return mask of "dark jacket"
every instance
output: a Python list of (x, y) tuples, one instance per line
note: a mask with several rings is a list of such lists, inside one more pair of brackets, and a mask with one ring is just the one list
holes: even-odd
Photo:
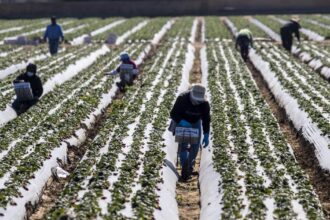
[(253, 48), (253, 37), (251, 32), (247, 29), (241, 29), (236, 38), (236, 45), (235, 43), (236, 49), (238, 45), (243, 46), (247, 46), (251, 45)]
[(292, 36), (293, 32), (294, 33), (299, 41), (300, 41), (300, 35), (299, 30), (301, 27), (299, 23), (294, 21), (291, 21), (287, 23), (283, 26), (282, 26), (281, 30), (281, 34), (286, 34)]
[(64, 37), (61, 26), (57, 24), (53, 25), (52, 24), (48, 25), (44, 34), (44, 39), (48, 38), (50, 40), (59, 40), (59, 38), (62, 38), (63, 40)]
[(202, 120), (203, 132), (205, 133), (209, 133), (210, 129), (210, 106), (208, 102), (207, 101), (202, 103), (202, 104), (197, 105), (193, 105), (190, 100), (190, 93), (188, 90), (187, 92), (181, 93), (176, 100), (176, 101), (170, 113), (170, 117), (177, 123), (179, 123), (182, 119), (187, 121), (191, 123), (195, 123), (199, 121), (200, 120)]
[(39, 98), (43, 93), (43, 88), (42, 83), (40, 79), (37, 75), (30, 77), (25, 73), (20, 75), (19, 75), (14, 82), (14, 83), (18, 81), (23, 80), (25, 82), (29, 82), (31, 86), (32, 92), (35, 98)]
[[(122, 64), (129, 64), (133, 65), (133, 69), (138, 69), (137, 65), (135, 64), (136, 63), (131, 60), (127, 60), (129, 61), (123, 61)], [(120, 66), (118, 66), (116, 70), (119, 74), (120, 71)]]

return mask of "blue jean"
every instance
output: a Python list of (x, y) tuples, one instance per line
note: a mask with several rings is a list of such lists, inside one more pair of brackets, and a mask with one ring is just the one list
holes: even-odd
[(16, 98), (12, 104), (13, 109), (15, 110), (18, 115), (21, 114), (26, 111), (31, 107), (37, 103), (38, 101), (38, 99), (36, 99), (28, 101), (21, 101), (17, 99)]
[(57, 54), (59, 45), (59, 39), (49, 39), (49, 50), (51, 55), (53, 55)]
[(183, 167), (186, 160), (188, 159), (189, 161), (189, 166), (191, 169), (193, 168), (195, 164), (195, 160), (197, 156), (199, 150), (201, 138), (201, 121), (197, 121), (199, 122), (192, 124), (191, 128), (198, 128), (199, 130), (199, 144), (196, 144), (190, 145), (190, 149), (189, 146), (189, 144), (183, 143), (180, 144), (180, 159), (181, 167)]

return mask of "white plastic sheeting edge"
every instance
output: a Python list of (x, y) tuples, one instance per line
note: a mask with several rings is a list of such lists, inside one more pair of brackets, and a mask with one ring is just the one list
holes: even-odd
[(325, 39), (325, 37), (320, 35), (317, 33), (308, 29), (302, 28), (301, 27), (300, 32), (301, 32), (305, 35), (311, 40), (318, 41), (324, 41)]
[(275, 33), (274, 31), (264, 24), (258, 20), (254, 18), (250, 18), (250, 22), (262, 29), (263, 31), (269, 35), (272, 39), (276, 41), (281, 42), (281, 38), (279, 34)]
[(127, 20), (124, 19), (122, 19), (111, 23), (110, 24), (103, 27), (99, 29), (92, 32), (91, 31), (91, 36), (95, 36), (99, 34), (103, 33), (111, 29), (116, 26), (117, 26)]
[[(51, 176), (51, 168), (58, 165), (57, 162), (57, 158), (63, 159), (61, 160), (66, 162), (66, 159), (68, 144), (78, 146), (85, 141), (86, 137), (87, 130), (81, 128), (76, 131), (74, 135), (61, 143), (59, 147), (54, 149), (51, 153), (50, 159), (44, 161), (42, 168), (37, 171), (34, 175), (35, 178), (29, 180), (29, 184), (25, 187), (30, 190), (21, 189), (22, 197), (20, 198), (15, 198), (14, 202), (18, 204), (16, 206), (8, 205), (5, 210), (0, 208), (0, 211), (3, 215), (0, 219), (24, 219), (26, 214), (25, 204), (29, 202), (33, 204), (37, 202), (42, 192), (44, 186), (48, 180)], [(97, 108), (86, 118), (85, 123), (86, 127), (90, 127), (94, 123), (97, 116), (101, 114), (103, 109), (105, 108), (111, 103), (112, 99), (115, 95), (117, 88), (115, 83), (119, 81), (117, 79), (113, 84), (110, 90), (105, 95), (104, 93), (102, 97)]]
[[(154, 218), (157, 220), (165, 220), (169, 219), (174, 220), (179, 219), (179, 213), (176, 198), (176, 183), (178, 179), (177, 175), (173, 169), (176, 169), (175, 165), (177, 161), (177, 152), (178, 144), (174, 140), (172, 133), (166, 130), (163, 136), (164, 140), (166, 146), (164, 150), (166, 153), (166, 160), (173, 166), (172, 169), (168, 165), (164, 166), (161, 170), (163, 181), (159, 186), (160, 191), (156, 193), (159, 195), (159, 205), (162, 209), (155, 209), (154, 214)], [(185, 62), (183, 66), (181, 83), (177, 91), (177, 95), (185, 91), (189, 88), (189, 74), (192, 69), (195, 56), (195, 50), (192, 44), (188, 44), (188, 49), (185, 55)], [(196, 33), (192, 31), (192, 36), (194, 36), (189, 39), (195, 39)], [(168, 124), (169, 126), (170, 121), (169, 119)]]
[[(222, 196), (219, 191), (219, 185), (221, 177), (219, 173), (214, 169), (213, 162), (213, 157), (212, 138), (207, 149), (202, 149), (200, 167), (199, 174), (199, 181), (201, 197), (201, 203), (200, 220), (215, 220), (221, 218), (221, 213), (222, 209), (220, 204), (221, 202)], [(207, 79), (208, 75), (208, 66), (206, 49), (205, 45), (201, 50), (200, 56), (201, 60), (202, 79), (202, 83), (205, 87), (208, 88), (208, 83)], [(211, 95), (208, 89), (207, 89), (207, 94), (210, 100)]]
[(288, 117), (293, 123), (294, 127), (299, 131), (301, 130), (304, 137), (315, 147), (314, 151), (317, 158), (321, 167), (326, 170), (330, 170), (330, 151), (329, 147), (330, 145), (330, 141), (327, 137), (323, 136), (320, 130), (311, 120), (308, 114), (304, 111), (300, 109), (297, 100), (293, 98), (290, 94), (286, 92), (277, 78), (275, 73), (270, 69), (269, 63), (265, 62), (254, 50), (251, 49), (250, 58), (254, 66), (259, 70), (267, 84), (272, 93), (276, 99), (280, 106), (284, 108)]
[[(105, 54), (110, 51), (108, 47), (104, 44), (101, 48), (93, 52), (87, 56), (82, 58), (73, 64), (71, 64), (61, 73), (57, 74), (47, 81), (44, 86), (44, 91), (43, 96), (54, 89), (54, 87), (60, 85), (69, 80), (76, 75), (93, 64), (97, 59), (99, 57)], [(7, 107), (4, 111), (0, 111), (0, 127), (2, 127), (7, 123), (12, 120), (16, 118), (17, 116), (16, 112), (9, 106), (7, 106)]]
[(66, 70), (61, 73), (57, 74), (47, 81), (44, 86), (44, 91), (43, 96), (54, 89), (55, 86), (62, 84), (67, 81), (69, 80), (83, 70), (87, 68), (93, 64), (99, 57), (109, 52), (109, 48), (105, 45), (104, 44), (101, 48), (80, 59), (76, 62), (74, 64), (70, 64), (66, 69)]
[(31, 179), (26, 187), (29, 190), (19, 189), (22, 194), (21, 198), (14, 198), (13, 200), (17, 205), (15, 206), (9, 205), (4, 209), (0, 208), (0, 212), (4, 215), (0, 217), (0, 219), (24, 219), (26, 214), (25, 204), (29, 202), (33, 204), (38, 200), (39, 200), (39, 196), (44, 186), (48, 179), (51, 175), (51, 168), (58, 165), (57, 162), (57, 158), (65, 160), (67, 152), (67, 148), (66, 144), (62, 144), (51, 152), (51, 156), (49, 160), (44, 161), (42, 168), (35, 173), (35, 178)]
[[(325, 37), (320, 35), (317, 33), (308, 29), (302, 28), (301, 27), (300, 32), (307, 36), (310, 40), (318, 41), (322, 41), (325, 40)], [(288, 22), (287, 21), (283, 19), (273, 16), (271, 16), (272, 19), (280, 23), (280, 24), (284, 24)]]
[(196, 33), (198, 22), (198, 18), (195, 18), (193, 24), (191, 31), (190, 38), (189, 37), (189, 42), (194, 43), (195, 43), (195, 39), (196, 35), (193, 33)]
[(224, 22), (230, 30), (231, 32), (234, 36), (235, 38), (237, 35), (238, 31), (236, 27), (232, 22), (233, 21), (230, 21), (226, 16), (224, 19)]
[(330, 78), (330, 67), (324, 65), (321, 60), (317, 58), (313, 58), (309, 53), (305, 51), (301, 51), (301, 50), (294, 46), (293, 45), (292, 52), (292, 53), (299, 57), (300, 59), (301, 60), (306, 63), (312, 68), (317, 71), (320, 67), (319, 73), (324, 77), (329, 80)]
[(124, 42), (127, 37), (141, 29), (148, 24), (149, 20), (144, 20), (146, 21), (143, 21), (137, 25), (137, 26), (130, 30), (124, 33), (124, 34), (117, 38), (116, 45), (118, 45)]
[(28, 63), (34, 63), (32, 62), (43, 60), (50, 56), (50, 54), (42, 54), (31, 58), (26, 61), (22, 61), (21, 63), (14, 64), (6, 68), (7, 69), (0, 70), (0, 80), (1, 80), (14, 73), (19, 70), (21, 70), (25, 68)]
[(306, 19), (306, 21), (310, 23), (321, 27), (326, 29), (330, 30), (330, 25), (327, 25), (323, 23), (319, 22), (315, 20), (310, 19)]
[(62, 32), (65, 34), (71, 33), (83, 28), (86, 26), (87, 26), (87, 24), (84, 24), (80, 25), (76, 27), (71, 28), (64, 31)]
[[(111, 23), (96, 30), (92, 32), (91, 31), (91, 36), (95, 36), (109, 30), (114, 27), (117, 26), (125, 21), (125, 19), (123, 19)], [(84, 34), (80, 36), (73, 39), (71, 42), (72, 45), (79, 45), (84, 43), (84, 39), (89, 36), (88, 34)]]
[(171, 19), (163, 26), (159, 32), (155, 34), (153, 40), (152, 38), (151, 44), (147, 46), (143, 52), (141, 52), (139, 56), (136, 60), (136, 64), (139, 65), (142, 63), (145, 58), (145, 56), (149, 53), (153, 46), (157, 45), (164, 36), (169, 29), (171, 29), (171, 28), (175, 21), (174, 19)]
[(155, 34), (153, 40), (152, 38), (151, 44), (155, 45), (159, 43), (162, 38), (163, 38), (166, 33), (172, 26), (175, 22), (174, 18), (173, 20), (172, 18), (171, 20), (167, 21), (167, 23), (163, 26), (159, 32)]
[(0, 34), (8, 32), (20, 30), (24, 28), (24, 26), (19, 26), (21, 27), (14, 27), (6, 29), (0, 30)]

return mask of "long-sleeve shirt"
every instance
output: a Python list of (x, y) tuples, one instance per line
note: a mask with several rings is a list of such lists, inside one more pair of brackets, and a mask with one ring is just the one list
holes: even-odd
[(247, 29), (243, 29), (241, 30), (240, 30), (236, 38), (236, 48), (237, 46), (237, 45), (241, 45), (242, 43), (246, 43), (241, 41), (245, 41), (247, 38), (248, 40), (252, 47), (253, 47), (253, 36), (251, 32), (249, 32), (251, 31)]
[(294, 33), (299, 41), (300, 41), (300, 35), (299, 30), (301, 27), (299, 23), (294, 21), (291, 21), (287, 23), (283, 26), (282, 25), (281, 32), (287, 33), (288, 35), (292, 35)]
[(31, 77), (25, 73), (20, 75), (19, 75), (14, 82), (16, 82), (22, 80), (25, 82), (29, 82), (33, 93), (34, 97), (39, 98), (43, 93), (43, 88), (42, 83), (40, 79), (37, 75), (35, 75)]
[(176, 100), (176, 101), (170, 113), (170, 115), (171, 119), (178, 123), (182, 120), (186, 120), (190, 123), (196, 123), (200, 120), (202, 120), (203, 132), (205, 133), (209, 133), (210, 129), (210, 107), (209, 102), (206, 101), (198, 105), (193, 105), (190, 99), (190, 91), (186, 91), (188, 92), (181, 93)]
[(53, 25), (51, 24), (49, 25), (48, 25), (44, 34), (44, 38), (46, 39), (47, 38), (50, 40), (59, 40), (59, 38), (62, 38), (63, 40), (64, 37), (61, 26), (57, 24)]
[[(136, 64), (131, 60), (127, 61), (122, 62), (122, 64), (129, 64), (133, 65), (133, 74), (136, 74), (134, 75), (138, 74), (138, 68)], [(116, 72), (119, 73), (120, 73), (120, 71), (121, 65), (120, 65), (116, 68)]]

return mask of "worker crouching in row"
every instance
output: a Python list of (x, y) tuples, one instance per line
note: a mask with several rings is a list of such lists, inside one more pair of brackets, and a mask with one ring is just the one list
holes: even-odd
[(176, 127), (183, 127), (194, 128), (198, 129), (198, 139), (197, 144), (179, 143), (179, 148), (180, 162), (182, 169), (182, 179), (187, 180), (191, 174), (193, 170), (200, 145), (200, 142), (202, 135), (201, 131), (203, 130), (203, 138), (202, 145), (206, 148), (209, 144), (210, 120), (210, 107), (209, 103), (206, 98), (205, 91), (205, 87), (200, 84), (195, 84), (187, 91), (182, 93), (178, 96), (174, 105), (170, 113), (172, 121), (171, 125), (169, 129), (175, 136)]
[(240, 51), (242, 59), (246, 62), (248, 58), (249, 52), (250, 47), (253, 47), (253, 38), (252, 34), (249, 29), (243, 29), (239, 31), (236, 37), (236, 41), (235, 46), (236, 50), (238, 50), (238, 46), (240, 47)]
[(120, 55), (120, 60), (122, 63), (114, 70), (109, 73), (106, 73), (106, 75), (115, 75), (120, 74), (120, 82), (118, 82), (116, 83), (118, 87), (121, 92), (125, 91), (125, 88), (127, 85), (130, 86), (134, 83), (133, 82), (137, 77), (139, 73), (138, 67), (137, 66), (133, 60), (132, 61), (128, 53), (125, 52)]
[[(15, 110), (18, 115), (26, 111), (32, 106), (36, 104), (43, 93), (43, 88), (42, 83), (39, 77), (36, 75), (37, 71), (37, 66), (33, 64), (28, 64), (25, 73), (22, 74), (17, 77), (13, 82), (16, 86), (15, 88), (17, 97), (16, 98), (12, 105), (13, 109)], [(21, 87), (19, 86), (22, 85)], [(17, 92), (20, 91), (22, 92)]]

